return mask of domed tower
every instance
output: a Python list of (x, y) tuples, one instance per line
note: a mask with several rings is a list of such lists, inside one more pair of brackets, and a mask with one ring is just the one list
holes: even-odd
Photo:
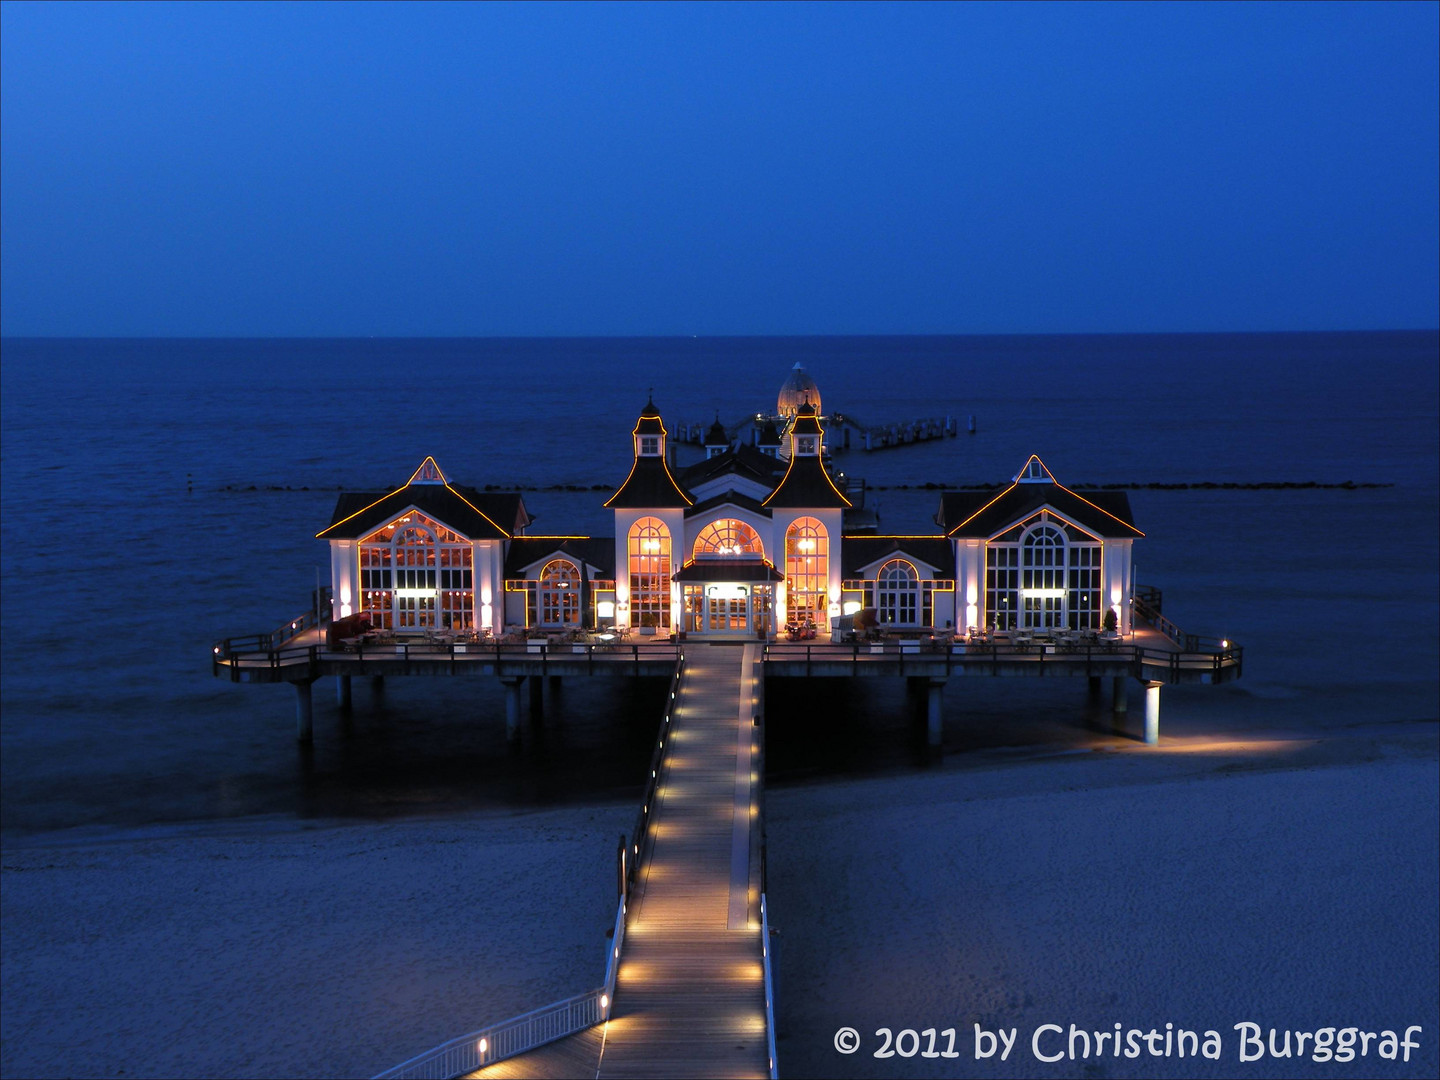
[(777, 404), (777, 414), (788, 417), (793, 417), (801, 405), (808, 403), (816, 415), (822, 415), (820, 392), (817, 385), (805, 370), (803, 364), (797, 362), (779, 392)]
[(717, 411), (715, 420), (705, 436), (704, 445), (707, 459), (713, 458), (728, 451), (730, 447), (730, 440), (723, 425), (719, 420)]

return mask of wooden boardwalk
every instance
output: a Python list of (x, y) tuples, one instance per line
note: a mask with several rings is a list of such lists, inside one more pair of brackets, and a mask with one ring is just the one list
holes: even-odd
[(757, 730), (751, 720), (759, 708), (759, 651), (756, 645), (689, 647), (651, 830), (650, 849), (631, 897), (612, 1019), (602, 1026), (483, 1070), (480, 1076), (713, 1077), (765, 1077), (770, 1075), (759, 910)]

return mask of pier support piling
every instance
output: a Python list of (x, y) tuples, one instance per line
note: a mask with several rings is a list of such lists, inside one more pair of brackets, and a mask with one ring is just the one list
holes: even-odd
[(501, 679), (505, 692), (506, 732), (507, 740), (513, 743), (518, 741), (520, 737), (520, 693), (521, 677)]
[(1146, 745), (1157, 745), (1159, 737), (1160, 694), (1162, 682), (1150, 681), (1146, 683), (1145, 704), (1145, 718), (1144, 737)]
[(1112, 711), (1117, 717), (1125, 715), (1128, 709), (1127, 684), (1127, 676), (1117, 676), (1112, 679)]
[(342, 712), (348, 713), (352, 707), (352, 685), (350, 676), (342, 675), (336, 677), (336, 704)]
[(529, 709), (531, 722), (538, 722), (543, 721), (544, 713), (544, 707), (543, 676), (529, 676)]
[(927, 746), (930, 753), (936, 757), (941, 755), (943, 744), (943, 692), (946, 680), (933, 679), (928, 681), (927, 692)]
[(312, 681), (295, 682), (296, 700), (297, 737), (300, 743), (307, 744), (313, 741), (313, 722)]
[(371, 688), (372, 698), (377, 702), (383, 700), (385, 689), (385, 681), (384, 676), (371, 676)]
[(1090, 676), (1088, 679), (1088, 692), (1091, 699), (1096, 700), (1100, 699), (1102, 695), (1102, 678), (1098, 676)]

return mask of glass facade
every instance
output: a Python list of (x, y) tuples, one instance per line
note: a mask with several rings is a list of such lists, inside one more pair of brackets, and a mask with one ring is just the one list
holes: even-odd
[(646, 517), (638, 520), (630, 530), (628, 541), (631, 625), (669, 629), (671, 624), (671, 537), (668, 529), (660, 519)]
[(829, 560), (828, 535), (823, 525), (814, 518), (798, 518), (786, 532), (786, 618), (789, 623), (800, 624), (809, 618), (819, 625), (827, 625)]

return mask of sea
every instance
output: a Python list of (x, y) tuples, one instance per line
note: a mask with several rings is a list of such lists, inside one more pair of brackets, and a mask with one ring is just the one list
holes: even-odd
[[(6, 843), (117, 830), (161, 832), (204, 824), (376, 819), (623, 800), (639, 793), (664, 690), (647, 680), (566, 679), (516, 749), (505, 744), (501, 689), (489, 680), (392, 680), (379, 698), (357, 683), (353, 715), (343, 718), (319, 683), (314, 746), (297, 746), (290, 688), (240, 685), (212, 677), (211, 644), (224, 637), (270, 630), (304, 610), (329, 557), (314, 534), (328, 524), (338, 491), (397, 487), (430, 454), (454, 482), (522, 492), (538, 532), (613, 534), (603, 502), (628, 473), (633, 420), (651, 394), (671, 429), (767, 412), (794, 363), (803, 363), (821, 390), (823, 407), (874, 425), (953, 416), (958, 436), (886, 450), (837, 453), (836, 466), (864, 480), (885, 532), (930, 532), (942, 488), (1007, 482), (1033, 452), (1067, 485), (1125, 485), (1144, 539), (1136, 542), (1137, 580), (1163, 589), (1166, 614), (1188, 631), (1226, 635), (1245, 646), (1245, 678), (1235, 686), (1169, 690), (1166, 723), (1234, 731), (1435, 723), (1440, 708), (1440, 334), (1409, 332), (1292, 334), (572, 339), (112, 340), (5, 339), (0, 346), (0, 828)], [(923, 769), (900, 686), (839, 680), (811, 692), (780, 685), (768, 703), (772, 783), (823, 783), (869, 772)], [(1085, 728), (1083, 694), (1069, 687), (967, 687), (946, 700), (946, 762), (1066, 742)]]

